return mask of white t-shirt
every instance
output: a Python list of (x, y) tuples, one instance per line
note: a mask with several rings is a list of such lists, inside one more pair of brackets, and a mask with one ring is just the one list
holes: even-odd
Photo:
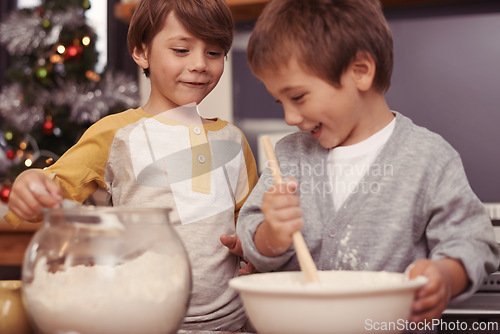
[(394, 130), (395, 122), (395, 117), (388, 125), (368, 138), (358, 143), (348, 146), (341, 146), (331, 149), (328, 156), (328, 171), (330, 180), (332, 184), (332, 194), (334, 207), (337, 212), (339, 210), (349, 195), (353, 192), (366, 190), (363, 184), (359, 184), (361, 180), (366, 173)]

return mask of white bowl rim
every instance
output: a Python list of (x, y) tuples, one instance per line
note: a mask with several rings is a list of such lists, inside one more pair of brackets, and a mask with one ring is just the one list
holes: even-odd
[[(259, 273), (236, 277), (229, 281), (229, 286), (239, 292), (257, 293), (271, 295), (284, 295), (309, 296), (333, 296), (354, 295), (384, 293), (393, 293), (404, 291), (413, 291), (425, 285), (428, 281), (427, 277), (419, 276), (410, 280), (401, 280), (401, 282), (391, 282), (387, 284), (379, 284), (372, 286), (359, 286), (357, 287), (351, 286), (340, 288), (336, 287), (332, 284), (324, 285), (313, 283), (303, 284), (304, 289), (296, 289), (300, 286), (300, 276), (304, 274), (299, 271), (294, 272), (288, 271), (279, 272)], [(270, 276), (297, 276), (297, 284), (275, 284), (265, 285), (260, 282), (263, 275)], [(370, 274), (378, 275), (382, 273), (392, 275), (403, 277), (404, 274), (400, 273), (373, 271), (363, 271), (363, 274), (369, 275)], [(341, 273), (354, 271), (332, 270), (327, 271), (319, 271), (320, 277), (329, 272), (336, 272)], [(257, 279), (254, 275), (262, 275)]]

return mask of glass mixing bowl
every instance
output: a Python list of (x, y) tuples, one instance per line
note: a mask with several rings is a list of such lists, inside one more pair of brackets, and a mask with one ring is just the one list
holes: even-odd
[(78, 334), (176, 333), (183, 321), (188, 307), (192, 283), (190, 265), (186, 251), (179, 237), (169, 222), (169, 209), (146, 209), (81, 207), (70, 209), (53, 209), (44, 211), (44, 224), (35, 234), (26, 251), (22, 272), (23, 291), (28, 312), (34, 324), (44, 334), (67, 333)]

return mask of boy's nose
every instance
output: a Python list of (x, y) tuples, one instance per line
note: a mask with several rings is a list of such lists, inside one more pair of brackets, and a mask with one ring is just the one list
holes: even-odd
[(292, 108), (284, 108), (284, 111), (285, 121), (288, 125), (292, 126), (296, 126), (300, 124), (303, 120), (302, 116), (300, 114), (296, 109)]
[(193, 54), (190, 60), (189, 66), (188, 67), (189, 71), (196, 71), (201, 72), (206, 71), (207, 67), (207, 63), (204, 54)]

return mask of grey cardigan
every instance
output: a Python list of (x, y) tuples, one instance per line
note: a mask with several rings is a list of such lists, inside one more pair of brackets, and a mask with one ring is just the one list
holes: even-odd
[[(393, 133), (358, 186), (337, 212), (333, 208), (327, 161), (328, 152), (307, 132), (297, 132), (282, 139), (276, 146), (277, 157), (284, 177), (294, 176), (299, 182), (299, 194), (305, 222), (302, 232), (316, 264), (320, 270), (365, 270), (402, 272), (415, 260), (425, 258), (434, 260), (447, 257), (460, 260), (466, 269), (470, 282), (468, 289), (454, 300), (461, 301), (477, 290), (487, 274), (496, 270), (499, 264), (499, 249), (494, 237), (493, 227), (484, 207), (469, 185), (459, 154), (440, 136), (414, 124), (409, 118), (396, 112), (396, 125)], [(295, 270), (299, 269), (293, 246), (281, 256), (271, 258), (261, 255), (255, 247), (253, 236), (263, 217), (260, 208), (263, 193), (274, 183), (267, 168), (240, 212), (237, 227), (237, 233), (241, 240), (245, 256), (259, 271)]]

